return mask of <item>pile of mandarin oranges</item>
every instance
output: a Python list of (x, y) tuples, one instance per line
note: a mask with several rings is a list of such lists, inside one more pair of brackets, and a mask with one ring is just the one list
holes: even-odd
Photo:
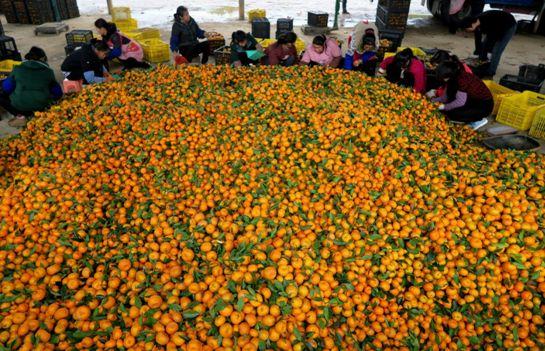
[(163, 66), (152, 71), (126, 73), (121, 80), (89, 88), (36, 116), (20, 135), (0, 142), (0, 344), (2, 350), (531, 350), (545, 350), (545, 237), (545, 163), (542, 154), (487, 150), (480, 146), (478, 135), (466, 127), (448, 124), (432, 103), (409, 90), (351, 72), (320, 68), (267, 68), (185, 67), (177, 70)]

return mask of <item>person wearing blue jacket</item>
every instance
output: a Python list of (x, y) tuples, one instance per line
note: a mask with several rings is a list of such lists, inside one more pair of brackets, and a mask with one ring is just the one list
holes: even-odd
[(194, 19), (190, 16), (187, 8), (181, 5), (174, 16), (174, 22), (172, 28), (170, 43), (170, 48), (172, 52), (183, 56), (190, 62), (201, 53), (202, 55), (202, 64), (208, 63), (210, 48), (208, 41), (199, 42), (199, 39), (205, 39), (205, 31), (200, 28)]
[(36, 111), (41, 111), (45, 109), (63, 96), (62, 89), (56, 80), (53, 71), (47, 64), (47, 57), (44, 51), (40, 48), (33, 46), (25, 56), (25, 61), (21, 64), (15, 67), (7, 79), (3, 80), (1, 85), (2, 91), (0, 94), (0, 105), (7, 111), (15, 117), (7, 123), (13, 127), (21, 127), (25, 125), (28, 118), (32, 116)]

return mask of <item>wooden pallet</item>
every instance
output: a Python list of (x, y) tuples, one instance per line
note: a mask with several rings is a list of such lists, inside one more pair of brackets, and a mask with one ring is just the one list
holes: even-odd
[(66, 32), (69, 30), (69, 26), (66, 23), (62, 22), (54, 22), (52, 23), (46, 23), (42, 25), (36, 27), (34, 31), (35, 35), (37, 36), (40, 34), (45, 34), (49, 35), (52, 34), (57, 35), (61, 33), (62, 32)]

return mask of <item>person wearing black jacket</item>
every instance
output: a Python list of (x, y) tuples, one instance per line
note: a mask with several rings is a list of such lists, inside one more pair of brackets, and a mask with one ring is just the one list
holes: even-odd
[(208, 63), (209, 51), (210, 49), (208, 40), (200, 43), (198, 39), (205, 39), (205, 31), (200, 28), (194, 19), (190, 17), (188, 9), (181, 5), (174, 16), (174, 22), (171, 35), (170, 44), (171, 52), (178, 53), (186, 58), (190, 62), (201, 53), (202, 55), (202, 64)]
[(76, 81), (83, 80), (84, 84), (88, 84), (101, 83), (112, 79), (104, 64), (110, 50), (106, 43), (102, 41), (97, 41), (92, 44), (85, 44), (79, 49), (70, 54), (64, 61), (61, 66), (61, 70), (67, 79)]
[(475, 40), (475, 52), (481, 60), (488, 61), (488, 53), (491, 53), (490, 64), (485, 74), (487, 76), (494, 76), (499, 65), (502, 54), (509, 42), (515, 34), (517, 27), (517, 23), (513, 15), (504, 11), (496, 10), (486, 11), (475, 17), (466, 19), (461, 22), (461, 27), (468, 32), (474, 32)]

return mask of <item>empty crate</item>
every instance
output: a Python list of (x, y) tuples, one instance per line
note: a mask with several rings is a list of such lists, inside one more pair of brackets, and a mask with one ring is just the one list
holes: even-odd
[(277, 30), (278, 32), (283, 31), (281, 32), (293, 31), (293, 19), (291, 18), (281, 18), (277, 20)]
[(7, 59), (19, 61), (21, 60), (21, 56), (17, 49), (17, 47), (14, 38), (4, 35), (0, 35), (0, 60), (9, 60)]
[(144, 52), (144, 59), (149, 62), (154, 63), (166, 62), (170, 60), (170, 51), (169, 44), (164, 42), (159, 39), (153, 38), (155, 39), (146, 39), (139, 42)]
[(545, 80), (545, 64), (541, 64), (537, 66), (533, 65), (523, 65), (519, 67), (519, 77), (531, 82), (540, 83)]
[(130, 38), (134, 40), (138, 41), (146, 39), (160, 39), (160, 33), (159, 29), (155, 28), (146, 27), (144, 28), (139, 28), (129, 32), (123, 33), (126, 35)]
[(308, 12), (308, 25), (310, 26), (324, 28), (328, 26), (328, 13), (324, 12), (320, 12), (314, 11), (316, 12)]
[(268, 19), (266, 18), (259, 18), (261, 19), (256, 19), (252, 20), (252, 35), (256, 38), (270, 38), (270, 23)]
[(527, 130), (531, 127), (533, 119), (537, 111), (545, 108), (545, 95), (541, 95), (530, 91), (525, 91), (525, 92), (503, 98), (499, 110), (496, 120), (500, 123), (507, 125), (520, 130)]
[(248, 12), (248, 19), (250, 23), (255, 19), (264, 18), (266, 18), (266, 10), (262, 9), (254, 9), (249, 11)]
[(543, 81), (539, 82), (527, 80), (525, 78), (513, 75), (504, 75), (500, 80), (501, 85), (514, 90), (519, 91), (528, 91), (539, 92), (542, 85)]
[(121, 20), (127, 20), (132, 18), (131, 15), (131, 11), (129, 7), (114, 7), (113, 9), (112, 7), (112, 12), (111, 17), (112, 15), (112, 21), (115, 22)]
[(90, 30), (82, 30), (78, 29), (76, 30), (72, 30), (71, 32), (67, 33), (66, 34), (66, 41), (68, 45), (77, 46), (81, 46), (82, 44), (89, 43), (93, 37), (93, 32)]
[(122, 32), (128, 32), (136, 30), (138, 27), (138, 23), (136, 19), (130, 18), (132, 19), (124, 20), (119, 20), (114, 22), (119, 30)]

